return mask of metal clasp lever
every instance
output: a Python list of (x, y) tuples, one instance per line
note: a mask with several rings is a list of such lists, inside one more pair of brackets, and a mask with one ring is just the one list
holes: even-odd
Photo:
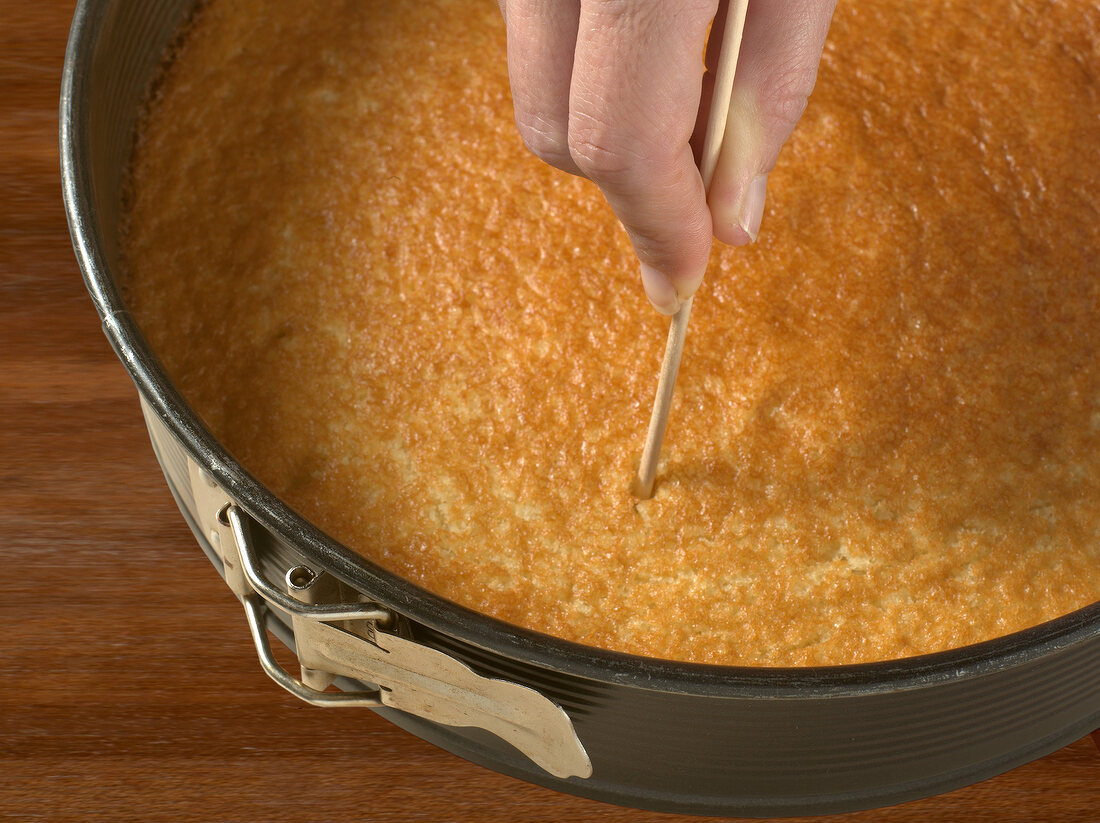
[[(240, 510), (232, 504), (227, 504), (218, 513), (218, 521), (231, 529), (240, 564), (240, 571), (253, 590), (242, 595), (247, 620), (262, 668), (281, 687), (310, 704), (321, 706), (360, 706), (377, 707), (383, 705), (379, 689), (363, 692), (327, 692), (322, 690), (332, 682), (332, 677), (311, 677), (303, 663), (303, 680), (295, 679), (276, 660), (267, 637), (266, 622), (267, 603), (273, 603), (291, 614), (293, 622), (301, 619), (318, 620), (367, 621), (392, 622), (392, 615), (387, 611), (371, 605), (350, 605), (320, 606), (295, 599), (271, 585), (262, 574), (246, 531), (247, 527)], [(308, 573), (310, 585), (317, 577), (305, 567), (297, 567), (287, 574), (288, 585), (293, 577), (301, 582)], [(300, 647), (301, 642), (296, 629), (294, 642)], [(308, 586), (293, 586), (300, 590), (308, 591)]]
[[(481, 676), (458, 660), (442, 652), (385, 630), (396, 626), (396, 614), (373, 603), (346, 602), (363, 596), (325, 572), (298, 565), (286, 572), (285, 591), (272, 585), (264, 575), (249, 532), (250, 520), (199, 467), (191, 463), (191, 481), (200, 524), (223, 560), (226, 581), (241, 600), (263, 670), (281, 687), (313, 705), (391, 707), (443, 725), (481, 728), (505, 740), (550, 774), (559, 777), (590, 777), (593, 766), (565, 710), (535, 690), (517, 683)], [(301, 679), (292, 676), (276, 661), (267, 637), (266, 614), (271, 605), (290, 615), (296, 652), (303, 671)], [(376, 686), (373, 690), (360, 692), (324, 691), (338, 675)]]
[[(477, 727), (492, 732), (528, 756), (532, 761), (556, 777), (591, 776), (592, 765), (565, 711), (535, 690), (513, 682), (483, 677), (447, 654), (379, 629), (396, 622), (393, 613), (369, 604), (326, 605), (314, 602), (327, 582), (334, 591), (339, 591), (338, 580), (300, 565), (286, 574), (293, 597), (270, 586), (259, 570), (239, 508), (231, 505), (224, 510), (237, 546), (244, 575), (255, 591), (244, 598), (246, 613), (263, 669), (284, 688), (313, 705), (334, 706), (366, 705), (392, 707), (444, 725)], [(265, 600), (291, 614), (296, 649), (303, 674), (302, 680), (291, 677), (273, 658), (264, 625)], [(376, 691), (362, 693), (322, 691), (338, 675), (379, 685)]]

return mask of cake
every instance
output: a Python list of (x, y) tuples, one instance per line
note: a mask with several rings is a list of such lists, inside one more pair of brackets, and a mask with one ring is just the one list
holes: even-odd
[(647, 304), (627, 238), (593, 184), (547, 167), (524, 150), (512, 124), (502, 20), (492, 0), (305, 4), (207, 1), (194, 16), (150, 98), (136, 144), (126, 198), (124, 292), (141, 328), (184, 396), (246, 468), (312, 522), (365, 557), (443, 597), (514, 624), (591, 646), (668, 659), (751, 666), (835, 665), (905, 657), (977, 643), (1046, 621), (1100, 600), (1100, 16), (1095, 4), (842, 3), (834, 18), (812, 101), (769, 179), (769, 204), (758, 243), (743, 249), (716, 247), (696, 302), (652, 500), (631, 495), (668, 323)]

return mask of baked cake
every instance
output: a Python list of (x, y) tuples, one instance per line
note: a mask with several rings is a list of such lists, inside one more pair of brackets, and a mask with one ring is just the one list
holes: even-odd
[(449, 599), (512, 623), (593, 646), (670, 659), (758, 666), (840, 664), (903, 657), (970, 644), (1043, 622), (1100, 599), (1100, 11), (1096, 4), (898, 3), (870, 0), (838, 8), (811, 103), (769, 180), (769, 202), (759, 242), (746, 249), (716, 248), (695, 306), (653, 500), (630, 495), (668, 325), (646, 302), (628, 240), (593, 184), (548, 168), (524, 150), (513, 126), (502, 21), (493, 1), (275, 3), (211, 0), (197, 13), (149, 103), (133, 159), (124, 245), (128, 302), (183, 395), (245, 466), (303, 515), (369, 559)]

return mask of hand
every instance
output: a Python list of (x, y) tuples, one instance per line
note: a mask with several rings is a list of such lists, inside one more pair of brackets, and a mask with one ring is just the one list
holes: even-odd
[(554, 167), (589, 178), (598, 185), (626, 229), (640, 261), (642, 283), (651, 302), (661, 313), (672, 314), (699, 286), (707, 264), (713, 236), (730, 245), (743, 245), (756, 239), (764, 208), (767, 176), (806, 105), (813, 86), (835, 0), (753, 0), (749, 2), (726, 135), (708, 199), (695, 162), (705, 124), (718, 49), (712, 41), (707, 47), (706, 74), (701, 56), (712, 19), (716, 33), (722, 32), (726, 1), (712, 0), (499, 0), (507, 30), (509, 72), (518, 129), (529, 150)]

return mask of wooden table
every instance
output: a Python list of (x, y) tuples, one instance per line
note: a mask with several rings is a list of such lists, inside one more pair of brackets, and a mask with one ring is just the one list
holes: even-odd
[[(63, 53), (73, 3), (69, 0), (0, 0), (0, 444), (0, 606), (5, 636), (0, 646), (0, 818), (15, 820), (146, 821), (368, 820), (383, 821), (658, 821), (684, 818), (622, 809), (554, 793), (471, 765), (392, 727), (369, 711), (317, 709), (298, 702), (270, 682), (258, 667), (240, 607), (194, 543), (162, 480), (141, 421), (133, 387), (107, 345), (74, 261), (61, 204), (57, 154), (57, 101)], [(1100, 820), (1100, 753), (1088, 737), (1029, 765), (973, 787), (882, 811), (824, 818), (837, 821), (1022, 820)]]

